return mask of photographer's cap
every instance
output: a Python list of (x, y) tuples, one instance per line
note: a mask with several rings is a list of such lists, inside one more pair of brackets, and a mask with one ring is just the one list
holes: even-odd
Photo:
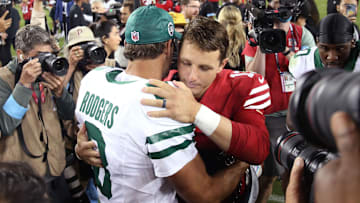
[(67, 49), (72, 46), (79, 43), (90, 41), (95, 41), (95, 38), (93, 33), (89, 27), (85, 26), (77, 26), (69, 31), (68, 38), (68, 43), (66, 46)]
[(181, 39), (181, 34), (175, 31), (174, 22), (171, 16), (164, 10), (157, 7), (153, 5), (143, 6), (136, 9), (130, 16), (127, 21), (126, 26), (125, 37), (126, 43), (133, 44), (150, 44), (163, 42), (167, 41), (171, 39)]
[(322, 43), (337, 44), (347, 43), (353, 39), (354, 28), (352, 22), (346, 18), (346, 17), (339, 13), (332, 13), (323, 18), (320, 22), (319, 35), (318, 41)]

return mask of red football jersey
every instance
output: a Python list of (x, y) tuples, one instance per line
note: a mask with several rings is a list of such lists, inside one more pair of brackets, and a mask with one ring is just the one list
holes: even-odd
[(24, 20), (30, 20), (31, 18), (33, 4), (33, 0), (29, 0), (29, 2), (25, 4), (26, 3), (22, 3), (21, 6), (23, 16)]
[[(260, 164), (265, 160), (269, 152), (269, 136), (265, 124), (264, 109), (271, 105), (269, 87), (266, 81), (259, 73), (234, 71), (225, 69), (218, 74), (214, 81), (206, 91), (202, 97), (200, 102), (219, 114), (231, 120), (232, 122), (232, 137), (230, 147), (227, 153), (236, 157), (241, 160), (254, 164)], [(195, 137), (197, 148), (201, 151), (221, 151), (214, 143), (197, 128)], [(176, 71), (171, 71), (169, 80)]]

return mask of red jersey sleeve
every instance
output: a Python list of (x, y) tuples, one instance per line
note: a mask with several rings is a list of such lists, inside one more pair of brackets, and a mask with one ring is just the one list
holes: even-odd
[(253, 164), (260, 164), (265, 160), (269, 152), (269, 135), (265, 123), (264, 109), (271, 104), (269, 87), (265, 79), (260, 74), (239, 72), (237, 76), (235, 72), (231, 76), (236, 77), (234, 81), (234, 92), (235, 90), (234, 99), (239, 102), (237, 103), (238, 109), (231, 119), (232, 125), (232, 138), (228, 152), (242, 160), (246, 161)]
[(243, 57), (245, 54), (245, 56), (254, 57), (257, 49), (257, 47), (254, 47), (250, 46), (249, 42), (247, 41), (246, 41), (244, 49), (242, 52)]

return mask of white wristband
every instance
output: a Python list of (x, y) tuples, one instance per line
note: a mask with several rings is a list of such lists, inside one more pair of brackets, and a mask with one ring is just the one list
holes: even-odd
[(194, 123), (206, 136), (211, 136), (217, 128), (220, 122), (221, 118), (221, 116), (210, 109), (204, 105), (201, 105), (200, 109), (196, 115)]

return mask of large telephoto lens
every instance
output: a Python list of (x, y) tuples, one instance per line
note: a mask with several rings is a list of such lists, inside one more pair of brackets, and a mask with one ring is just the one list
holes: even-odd
[(337, 111), (342, 111), (347, 112), (358, 125), (360, 125), (360, 73), (348, 72), (340, 69), (330, 68), (326, 68), (322, 71), (312, 71), (305, 74), (297, 81), (296, 89), (292, 94), (289, 105), (290, 117), (292, 123), (297, 131), (301, 133), (309, 143), (320, 146), (334, 152), (337, 152), (335, 141), (331, 132), (330, 125), (330, 120), (333, 113)]
[(306, 141), (302, 135), (297, 132), (290, 132), (278, 137), (277, 144), (274, 151), (277, 161), (284, 167), (289, 171), (290, 171), (293, 165), (295, 158), (299, 156), (304, 159), (305, 165), (305, 179), (310, 182), (312, 182), (313, 174), (320, 168), (330, 160), (335, 159), (336, 155), (327, 151), (327, 150), (316, 147), (310, 144)]

